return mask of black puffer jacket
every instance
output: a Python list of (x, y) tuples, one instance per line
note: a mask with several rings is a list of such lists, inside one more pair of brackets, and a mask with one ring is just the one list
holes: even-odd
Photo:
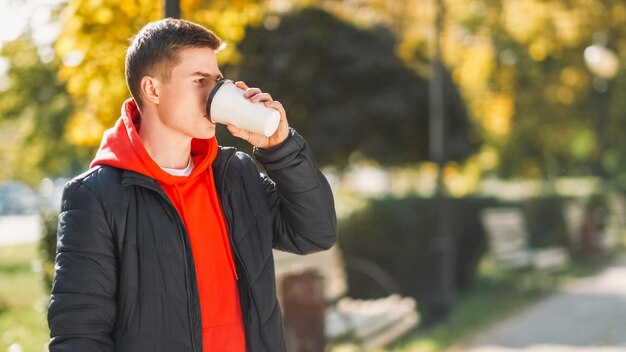
[[(55, 277), (47, 319), (51, 330), (50, 351), (187, 352), (202, 350), (200, 307), (193, 258), (185, 229), (176, 210), (156, 181), (141, 174), (106, 166), (93, 169), (69, 182), (65, 189), (59, 223)], [(232, 148), (221, 148), (213, 165), (217, 188), (228, 224), (239, 277), (239, 288), (248, 347), (248, 351), (285, 351), (281, 313), (277, 302), (272, 248), (303, 254), (327, 249), (336, 242), (336, 221), (332, 194), (328, 183), (315, 164), (306, 142), (293, 129), (289, 138), (281, 145), (271, 150), (255, 150), (255, 157), (265, 168), (271, 178), (260, 175), (251, 157)]]

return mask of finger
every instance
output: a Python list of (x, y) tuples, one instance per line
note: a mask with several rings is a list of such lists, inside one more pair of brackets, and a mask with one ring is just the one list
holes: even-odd
[(227, 128), (232, 135), (236, 137), (248, 141), (246, 142), (251, 142), (253, 137), (252, 133), (244, 129), (239, 128), (233, 125), (228, 125)]
[(243, 129), (238, 128), (233, 125), (228, 125), (227, 128), (232, 135), (236, 137), (244, 140), (253, 145), (258, 146), (262, 146), (267, 144), (267, 137), (257, 134), (251, 132)]
[(244, 130), (243, 130), (233, 125), (227, 125), (227, 128), (232, 135), (238, 138), (240, 138), (245, 140), (248, 138), (243, 136), (245, 135)]
[(278, 101), (271, 100), (273, 101), (268, 101), (264, 102), (264, 104), (266, 107), (273, 108), (281, 112), (281, 115), (285, 115), (285, 111), (283, 105)]
[(253, 103), (264, 102), (269, 102), (273, 100), (270, 94), (268, 93), (260, 93), (255, 95), (249, 100)]
[(244, 97), (248, 99), (254, 96), (262, 93), (262, 91), (258, 88), (247, 88), (246, 92), (244, 93)]
[(241, 89), (245, 90), (249, 89), (249, 88), (245, 82), (241, 81), (237, 81), (236, 83), (235, 81), (235, 86)]

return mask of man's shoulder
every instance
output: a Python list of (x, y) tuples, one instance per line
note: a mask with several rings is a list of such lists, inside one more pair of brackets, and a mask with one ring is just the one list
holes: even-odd
[(237, 151), (235, 154), (233, 159), (237, 160), (236, 161), (235, 164), (239, 167), (247, 167), (254, 166), (255, 164), (254, 158), (249, 154), (245, 152), (241, 151)]
[(118, 168), (104, 165), (100, 165), (92, 168), (83, 173), (72, 178), (65, 186), (66, 191), (85, 187), (92, 193), (100, 196), (102, 195), (115, 193), (116, 188), (121, 187), (123, 170)]
[(247, 168), (256, 167), (256, 165), (253, 157), (247, 153), (237, 149), (233, 147), (225, 146), (220, 146), (220, 153), (216, 161), (219, 167), (225, 167), (227, 163), (228, 168), (233, 168), (237, 170), (241, 170)]
[(115, 167), (104, 165), (99, 165), (94, 167), (93, 167), (81, 174), (76, 176), (68, 182), (71, 183), (80, 183), (92, 185), (96, 185), (104, 182), (112, 184), (117, 182), (121, 184), (122, 175), (124, 170)]
[(107, 166), (97, 166), (75, 177), (65, 184), (62, 198), (61, 211), (80, 209), (85, 210), (95, 210), (102, 209), (102, 204), (109, 203), (113, 200), (120, 199), (121, 187), (116, 185), (121, 185), (121, 180), (122, 170)]

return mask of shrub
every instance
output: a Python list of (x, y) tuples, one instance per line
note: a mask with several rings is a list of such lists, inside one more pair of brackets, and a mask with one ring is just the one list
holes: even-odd
[[(420, 311), (424, 319), (437, 319), (432, 306), (437, 298), (433, 296), (434, 265), (436, 258), (429, 249), (436, 234), (437, 208), (435, 199), (414, 197), (371, 199), (366, 207), (339, 222), (339, 242), (345, 256), (363, 258), (371, 261), (386, 271), (403, 293), (417, 298)], [(462, 294), (473, 286), (476, 278), (478, 265), (488, 250), (487, 236), (480, 220), (480, 212), (487, 207), (502, 206), (515, 206), (523, 210), (529, 235), (529, 247), (534, 248), (557, 245), (571, 249), (562, 209), (567, 198), (550, 196), (531, 198), (517, 202), (503, 201), (492, 198), (471, 197), (458, 199), (447, 199), (448, 214), (446, 226), (452, 240), (453, 272), (454, 284), (457, 295)], [(380, 285), (372, 284), (372, 278), (348, 269), (349, 294), (354, 297), (369, 298), (389, 294)], [(594, 228), (587, 231), (592, 236), (600, 230), (596, 227), (602, 223), (602, 197), (592, 197), (586, 204), (586, 214), (597, 214), (598, 219), (591, 219)]]
[[(344, 255), (369, 259), (384, 269), (400, 287), (401, 293), (410, 295), (417, 298), (422, 315), (428, 316), (430, 297), (431, 278), (430, 271), (434, 259), (429, 250), (433, 238), (436, 234), (436, 214), (437, 208), (433, 199), (408, 197), (399, 199), (391, 198), (370, 201), (367, 207), (340, 222), (340, 244)], [(478, 264), (487, 248), (485, 231), (480, 223), (479, 213), (480, 209), (497, 203), (494, 199), (465, 198), (461, 199), (448, 199), (446, 203), (449, 213), (448, 229), (453, 240), (454, 282), (457, 289), (462, 292), (472, 286)], [(348, 278), (351, 296), (367, 298), (384, 294), (377, 285), (372, 285), (371, 279), (349, 272)]]
[(42, 268), (44, 284), (45, 289), (49, 292), (51, 290), (54, 271), (54, 265), (56, 253), (57, 235), (58, 212), (53, 210), (48, 210), (40, 212), (41, 222), (41, 230), (42, 232), (39, 247), (40, 245), (40, 251), (42, 258)]

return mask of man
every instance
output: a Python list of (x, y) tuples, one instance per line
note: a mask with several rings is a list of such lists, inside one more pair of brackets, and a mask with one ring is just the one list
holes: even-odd
[(126, 54), (126, 80), (133, 98), (123, 104), (121, 116), (113, 128), (106, 132), (89, 171), (75, 178), (65, 186), (59, 223), (55, 275), (48, 315), (51, 332), (50, 351), (177, 351), (285, 351), (281, 314), (277, 303), (272, 248), (302, 254), (328, 249), (336, 242), (336, 221), (332, 194), (327, 182), (315, 164), (309, 147), (300, 135), (289, 127), (284, 108), (268, 94), (237, 81), (249, 100), (278, 110), (282, 116), (278, 129), (270, 138), (228, 125), (229, 132), (253, 145), (255, 158), (265, 167), (269, 177), (259, 173), (251, 157), (234, 149), (218, 146), (214, 136), (216, 127), (205, 114), (205, 105), (211, 89), (222, 77), (217, 64), (217, 54), (223, 45), (217, 36), (201, 26), (183, 20), (166, 19), (146, 25), (136, 36)]

